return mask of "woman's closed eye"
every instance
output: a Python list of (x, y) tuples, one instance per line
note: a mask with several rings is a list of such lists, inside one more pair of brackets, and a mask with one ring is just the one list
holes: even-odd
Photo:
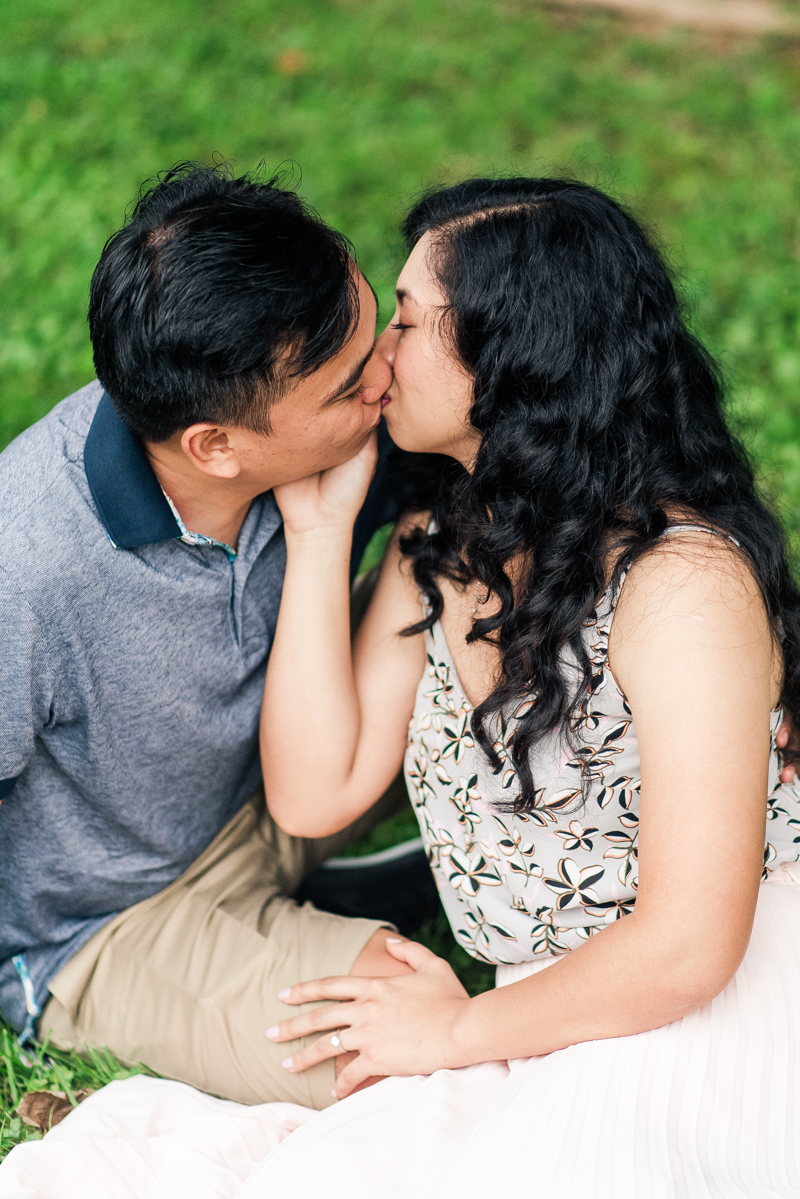
[(390, 328), (397, 331), (401, 331), (409, 328), (412, 326), (399, 321), (391, 324)]
[(353, 390), (338, 397), (336, 402), (345, 403), (361, 398), (367, 389), (367, 385), (362, 382)]

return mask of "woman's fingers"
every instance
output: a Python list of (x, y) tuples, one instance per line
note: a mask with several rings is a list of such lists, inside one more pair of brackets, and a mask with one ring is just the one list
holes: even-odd
[[(780, 750), (788, 749), (794, 753), (800, 748), (800, 740), (793, 723), (786, 717), (781, 724), (776, 735), (776, 746)], [(783, 764), (780, 775), (781, 782), (791, 784), (795, 781), (795, 776), (797, 772), (797, 763), (793, 758), (787, 763)]]
[(335, 1030), (346, 1024), (348, 1020), (347, 1010), (350, 1005), (346, 1004), (333, 1004), (318, 1008), (272, 1026), (266, 1030), (265, 1035), (275, 1043), (293, 1040), (326, 1030)]
[[(352, 1053), (356, 1048), (350, 1045), (346, 1048), (340, 1041), (335, 1045), (331, 1037), (338, 1038), (338, 1034), (334, 1033), (319, 1038), (310, 1045), (300, 1050), (283, 1060), (282, 1064), (289, 1072), (296, 1073), (301, 1072), (329, 1058)], [(351, 1030), (343, 1029), (342, 1035)]]
[(417, 942), (391, 937), (386, 937), (386, 948), (392, 957), (409, 965), (413, 970), (418, 971), (426, 966), (433, 967), (442, 960), (429, 949)]
[(358, 1055), (338, 1073), (332, 1093), (335, 1098), (342, 1099), (361, 1088), (366, 1084), (370, 1085), (375, 1082), (380, 1081), (382, 1076), (377, 1076), (370, 1071), (361, 1055)]
[(278, 993), (278, 999), (287, 1004), (293, 1005), (324, 1000), (352, 1000), (360, 997), (364, 992), (369, 980), (358, 976), (335, 976), (326, 978), (299, 983)]

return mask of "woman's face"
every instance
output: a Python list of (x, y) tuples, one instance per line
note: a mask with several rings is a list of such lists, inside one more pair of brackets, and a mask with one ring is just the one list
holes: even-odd
[(447, 454), (471, 469), (481, 438), (479, 432), (469, 423), (468, 414), (472, 401), (472, 378), (461, 365), (441, 334), (440, 312), (446, 300), (427, 263), (431, 242), (430, 235), (426, 233), (415, 246), (398, 279), (396, 295), (397, 301), (394, 318), (377, 340), (377, 351), (393, 369), (393, 382), (381, 399), (389, 431), (395, 443), (404, 450)]

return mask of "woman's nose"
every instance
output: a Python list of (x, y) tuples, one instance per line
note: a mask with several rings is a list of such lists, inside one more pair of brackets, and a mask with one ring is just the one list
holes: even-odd
[(397, 344), (398, 336), (396, 331), (391, 328), (391, 326), (387, 326), (387, 328), (377, 337), (375, 345), (376, 353), (380, 355), (390, 367), (392, 366)]

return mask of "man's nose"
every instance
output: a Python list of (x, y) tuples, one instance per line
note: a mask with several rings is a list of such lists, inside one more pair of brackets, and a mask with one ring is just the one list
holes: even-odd
[(380, 352), (376, 341), (376, 351), (370, 360), (365, 373), (368, 372), (367, 385), (364, 396), (364, 402), (369, 403), (377, 402), (392, 383), (393, 377), (391, 366)]

